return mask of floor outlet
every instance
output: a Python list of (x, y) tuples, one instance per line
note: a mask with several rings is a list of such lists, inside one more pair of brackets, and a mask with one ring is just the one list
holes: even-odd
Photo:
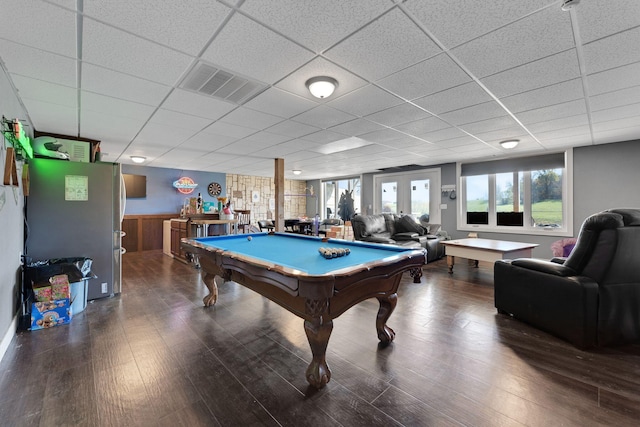
[(106, 282), (101, 284), (102, 290), (101, 288), (102, 293), (106, 293), (108, 292), (107, 285), (108, 285)]

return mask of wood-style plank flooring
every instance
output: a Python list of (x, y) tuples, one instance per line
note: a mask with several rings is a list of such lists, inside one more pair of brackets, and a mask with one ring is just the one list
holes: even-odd
[(68, 325), (40, 331), (18, 333), (0, 365), (0, 426), (434, 426), (631, 426), (640, 424), (640, 345), (586, 352), (508, 317), (497, 314), (493, 304), (493, 270), (485, 266), (474, 268), (461, 261), (450, 276), (444, 259), (425, 266), (421, 284), (414, 284), (406, 273), (400, 288), (397, 307), (388, 323), (397, 333), (392, 346), (379, 347), (375, 330), (376, 300), (364, 301), (336, 319), (327, 352), (333, 379), (320, 391), (308, 387), (303, 373), (312, 357), (301, 319), (235, 282), (222, 285), (217, 305), (205, 309), (201, 299), (207, 292), (196, 270), (155, 251), (125, 254), (123, 262), (123, 292), (120, 296), (94, 301)]

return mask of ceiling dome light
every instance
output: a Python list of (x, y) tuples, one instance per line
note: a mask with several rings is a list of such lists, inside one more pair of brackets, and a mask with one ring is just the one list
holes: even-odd
[(130, 157), (133, 162), (138, 164), (143, 163), (145, 162), (146, 158), (147, 157), (139, 156), (132, 156)]
[(580, 3), (580, 0), (566, 0), (562, 3), (561, 10), (564, 11), (568, 11), (572, 9), (572, 8)]
[(508, 149), (512, 149), (516, 147), (518, 145), (519, 141), (520, 140), (514, 139), (510, 140), (505, 140), (500, 142), (500, 144), (503, 148)]
[(308, 80), (307, 80), (305, 84), (312, 95), (317, 98), (323, 99), (331, 96), (334, 91), (338, 85), (338, 81), (330, 77), (324, 76), (320, 76), (318, 77), (314, 77)]
[(295, 175), (299, 175), (303, 172), (300, 170), (294, 170), (291, 172)]

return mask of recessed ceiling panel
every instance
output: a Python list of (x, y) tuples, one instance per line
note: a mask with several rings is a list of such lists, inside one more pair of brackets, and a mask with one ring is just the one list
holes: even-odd
[(401, 99), (373, 85), (368, 85), (364, 87), (329, 102), (328, 103), (329, 106), (353, 115), (360, 117), (364, 116), (398, 105), (403, 102)]
[(640, 30), (640, 25), (638, 27), (595, 41), (584, 46), (584, 54), (587, 74), (590, 74), (638, 62), (640, 62)]
[(192, 92), (179, 89), (174, 89), (162, 105), (163, 109), (171, 110), (199, 117), (215, 120), (219, 119), (238, 106), (231, 103)]
[(83, 63), (82, 68), (82, 78), (81, 87), (84, 91), (93, 92), (134, 102), (150, 105), (157, 105), (169, 94), (170, 87), (141, 78), (128, 75), (110, 70), (87, 63)]
[(75, 88), (77, 87), (77, 77), (76, 60), (55, 54), (40, 51), (0, 39), (0, 57), (5, 64), (9, 73), (19, 75)]
[(439, 114), (478, 104), (489, 101), (493, 98), (478, 84), (472, 81), (449, 89), (446, 89), (430, 95), (416, 99), (413, 102), (434, 114)]
[(284, 118), (290, 118), (296, 115), (314, 108), (317, 104), (312, 101), (277, 88), (271, 87), (243, 105), (245, 107), (254, 110), (275, 115)]

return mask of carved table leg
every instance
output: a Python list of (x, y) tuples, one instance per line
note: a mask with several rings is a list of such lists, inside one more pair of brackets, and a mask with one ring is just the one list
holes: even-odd
[(386, 325), (386, 321), (388, 320), (396, 306), (397, 302), (397, 294), (395, 293), (385, 298), (379, 296), (378, 298), (380, 305), (376, 320), (376, 327), (379, 340), (385, 344), (389, 344), (395, 337), (395, 331)]
[(413, 268), (409, 270), (410, 275), (413, 279), (413, 283), (419, 283), (421, 282), (421, 278), (423, 274), (421, 266), (417, 268)]
[(331, 376), (331, 372), (325, 358), (328, 343), (333, 326), (332, 320), (325, 320), (322, 313), (325, 313), (328, 302), (327, 300), (317, 301), (312, 300), (306, 302), (306, 311), (314, 315), (313, 319), (304, 321), (304, 327), (312, 353), (312, 360), (306, 371), (306, 380), (313, 386), (319, 389), (324, 387), (330, 380)]
[(204, 305), (208, 307), (216, 303), (218, 296), (218, 287), (215, 280), (217, 276), (214, 274), (208, 273), (204, 274), (203, 280), (205, 284), (209, 290), (209, 294), (203, 298)]
[(449, 275), (453, 273), (453, 269), (455, 262), (455, 257), (453, 256), (447, 255), (447, 262), (449, 271)]

